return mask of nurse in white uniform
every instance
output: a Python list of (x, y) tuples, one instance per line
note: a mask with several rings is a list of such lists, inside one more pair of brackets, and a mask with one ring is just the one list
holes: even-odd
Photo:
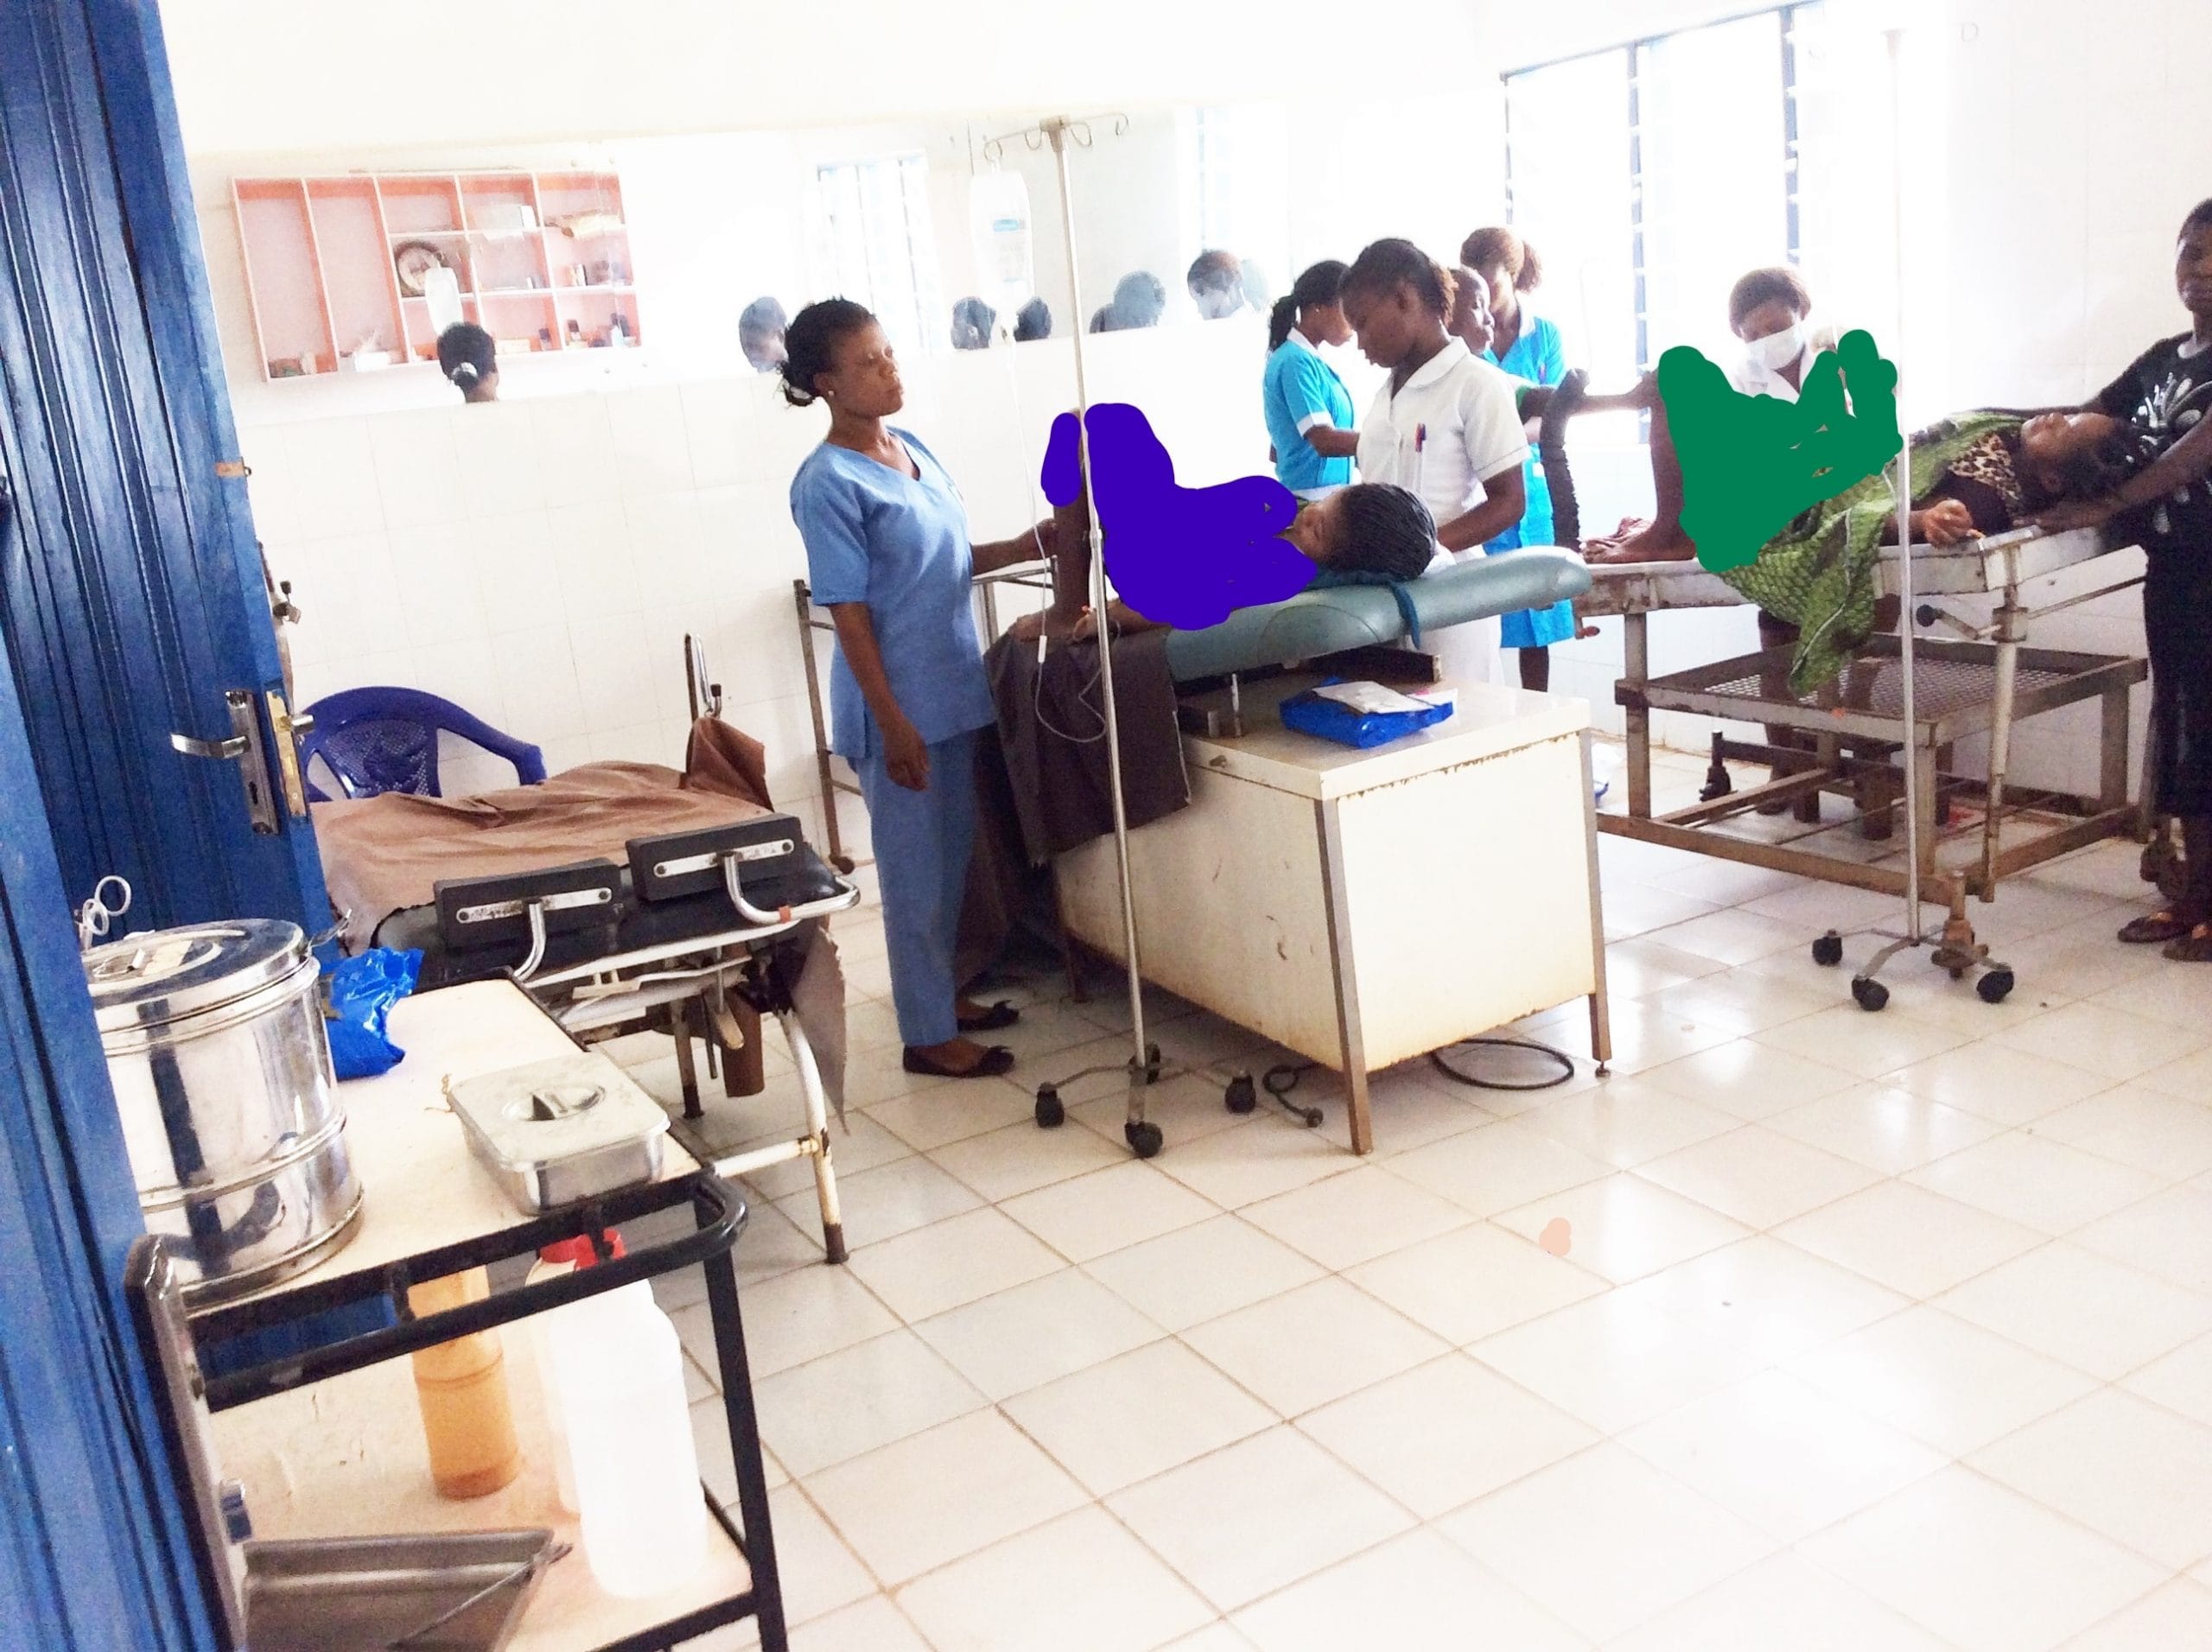
[[(1523, 467), (1529, 449), (1516, 402), (1515, 380), (1446, 331), (1452, 306), (1453, 278), (1411, 242), (1392, 238), (1368, 245), (1344, 276), (1341, 303), (1364, 355), (1390, 375), (1360, 429), (1357, 459), (1362, 481), (1395, 484), (1415, 492), (1437, 522), (1438, 564), (1483, 557), (1484, 543), (1521, 521), (1526, 504)], [(1443, 629), (1428, 640), (1449, 680), (1463, 682), (1497, 681), (1500, 624), (1495, 617)]]
[(1811, 324), (1812, 299), (1802, 276), (1795, 269), (1779, 266), (1752, 270), (1738, 280), (1731, 291), (1728, 308), (1731, 328), (1744, 346), (1745, 353), (1732, 376), (1735, 387), (1745, 395), (1766, 395), (1789, 403), (1797, 401), (1806, 373), (1819, 353), (1837, 347), (1834, 331)]

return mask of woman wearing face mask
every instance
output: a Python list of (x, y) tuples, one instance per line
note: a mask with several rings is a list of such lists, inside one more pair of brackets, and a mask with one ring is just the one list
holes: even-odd
[(1798, 271), (1785, 266), (1751, 270), (1734, 283), (1727, 305), (1732, 330), (1744, 345), (1745, 355), (1731, 376), (1736, 388), (1745, 395), (1767, 395), (1790, 403), (1798, 400), (1805, 373), (1819, 353), (1836, 348), (1836, 337), (1832, 330), (1809, 322), (1813, 301)]
[(1274, 302), (1270, 317), (1270, 353), (1262, 378), (1263, 414), (1271, 441), (1277, 479), (1302, 499), (1316, 499), (1349, 484), (1358, 441), (1351, 398), (1335, 369), (1318, 353), (1321, 345), (1343, 346), (1351, 338), (1338, 295), (1347, 265), (1328, 259), (1311, 266), (1299, 276), (1290, 294)]
[[(1735, 388), (1745, 395), (1765, 395), (1792, 404), (1798, 400), (1806, 372), (1821, 352), (1836, 348), (1834, 334), (1809, 325), (1812, 302), (1807, 286), (1796, 269), (1778, 265), (1753, 270), (1741, 277), (1730, 291), (1728, 309), (1731, 328), (1744, 346), (1745, 354), (1731, 375)], [(1762, 647), (1771, 649), (1797, 644), (1800, 629), (1762, 608), (1757, 617)], [(1766, 730), (1770, 744), (1787, 748), (1808, 747), (1811, 743), (1790, 728), (1770, 725)], [(1802, 818), (1817, 819), (1821, 803), (1815, 793), (1800, 801), (1796, 808)], [(1772, 803), (1761, 807), (1761, 813), (1778, 814), (1789, 805)], [(1773, 777), (1779, 779), (1793, 771), (1778, 765)]]

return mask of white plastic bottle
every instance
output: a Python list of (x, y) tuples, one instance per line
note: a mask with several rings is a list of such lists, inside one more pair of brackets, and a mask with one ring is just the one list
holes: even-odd
[[(576, 1492), (565, 1421), (544, 1328), (548, 1315), (538, 1315), (524, 1322), (538, 1376), (543, 1414), (551, 1441), (559, 1502), (568, 1514), (579, 1515), (582, 1510)], [(543, 1247), (525, 1282), (534, 1284), (593, 1265), (598, 1259), (588, 1236)], [(612, 1257), (623, 1255), (620, 1234), (610, 1231), (606, 1235)]]
[(680, 1344), (674, 1327), (643, 1280), (543, 1315), (547, 1358), (566, 1433), (586, 1560), (600, 1586), (616, 1597), (636, 1598), (659, 1594), (688, 1580), (706, 1559), (707, 1515), (692, 1435)]

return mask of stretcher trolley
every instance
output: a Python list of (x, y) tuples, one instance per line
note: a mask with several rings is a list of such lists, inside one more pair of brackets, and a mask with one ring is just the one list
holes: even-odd
[[(626, 866), (609, 860), (441, 883), (434, 903), (393, 913), (377, 930), (378, 944), (423, 950), (424, 988), (506, 975), (522, 987), (567, 1031), (588, 1040), (659, 1026), (671, 1010), (679, 1015), (677, 1048), (687, 1104), (677, 1136), (719, 1177), (736, 1177), (795, 1159), (812, 1160), (828, 1261), (841, 1263), (847, 1256), (830, 1151), (827, 1094), (795, 996), (819, 920), (857, 905), (863, 892), (815, 855), (792, 816), (772, 814), (733, 825), (631, 841)], [(786, 1041), (803, 1096), (804, 1134), (734, 1155), (711, 1152), (689, 1129), (697, 1113), (689, 1028), (701, 1013), (711, 1032), (708, 1047), (737, 1048), (746, 1043), (736, 1024), (743, 1010), (776, 1018)]]
[[(2144, 659), (2031, 648), (2024, 644), (2030, 622), (2140, 582), (2139, 575), (2077, 591), (2057, 577), (2113, 550), (2090, 530), (2048, 534), (2025, 530), (1945, 547), (1913, 547), (1911, 624), (1950, 636), (1916, 641), (1912, 716), (1906, 724), (1900, 639), (1881, 634), (1834, 679), (1802, 697), (1789, 688), (1786, 645), (1653, 678), (1649, 670), (1648, 616), (1664, 609), (1742, 605), (1745, 597), (1694, 562), (1595, 566), (1581, 613), (1624, 619), (1625, 670), (1615, 689), (1626, 724), (1626, 812), (1600, 815), (1599, 829), (1617, 835), (1904, 898), (1909, 882), (1903, 865), (1846, 852), (1816, 814), (1821, 795), (1839, 791), (1856, 797), (1866, 835), (1883, 837), (1901, 801), (1894, 782), (1899, 761), (1913, 765), (1918, 872), (1925, 899), (1948, 905), (1949, 914), (1937, 961), (1960, 975), (1975, 950), (1967, 899), (1993, 901), (2002, 879), (2107, 836), (2141, 836), (2146, 818), (2128, 789), (2130, 691), (2149, 674)], [(2101, 701), (2101, 776), (2094, 799), (2024, 793), (2008, 784), (2014, 729), (2020, 720), (2091, 699)], [(1650, 718), (1656, 709), (1791, 731), (1802, 747), (1713, 737), (1707, 783), (1697, 804), (1655, 816), (1652, 799)], [(1727, 827), (1764, 806), (1794, 805), (1799, 829), (1758, 837)], [(1955, 742), (1986, 734), (1989, 743), (1986, 779), (1943, 772)], [(1726, 765), (1731, 759), (1776, 765), (1780, 778), (1738, 791)], [(1897, 550), (1883, 554), (1882, 591), (1894, 598), (1904, 583)], [(2010, 971), (1993, 969), (1976, 985), (1993, 1001), (2012, 988)], [(1986, 620), (1966, 607), (1975, 598), (1994, 599)]]

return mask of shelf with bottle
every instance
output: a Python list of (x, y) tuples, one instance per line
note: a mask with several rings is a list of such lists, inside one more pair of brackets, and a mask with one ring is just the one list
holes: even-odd
[[(367, 1195), (353, 1239), (313, 1268), (257, 1295), (190, 1315), (222, 1472), (242, 1482), (256, 1537), (289, 1538), (544, 1527), (578, 1551), (550, 1568), (509, 1642), (521, 1652), (672, 1644), (758, 1616), (763, 1647), (785, 1646), (766, 1496), (731, 1256), (747, 1216), (738, 1192), (673, 1141), (664, 1144), (658, 1178), (534, 1215), (520, 1215), (472, 1153), (443, 1099), (445, 1082), (580, 1052), (573, 1039), (517, 986), (499, 980), (404, 999), (392, 1012), (392, 1036), (408, 1039), (409, 1062), (349, 1087), (347, 1147)], [(676, 1339), (645, 1281), (695, 1266), (702, 1272), (737, 1488), (736, 1511), (721, 1507), (693, 1473), (640, 1501), (636, 1486), (618, 1489), (629, 1510), (593, 1562), (594, 1517), (604, 1532), (610, 1481), (651, 1422), (656, 1460), (666, 1470), (676, 1431), (691, 1432)], [(415, 1371), (404, 1357), (463, 1345), (472, 1356), (431, 1361), (438, 1376), (483, 1382), (489, 1363), (479, 1337), (493, 1337), (518, 1470), (479, 1496), (440, 1496)], [(242, 1366), (223, 1357), (240, 1339), (381, 1303), (388, 1323)], [(704, 1508), (704, 1548), (695, 1565), (653, 1564), (627, 1537), (644, 1517), (659, 1526)], [(505, 1265), (580, 1242), (601, 1260), (569, 1269), (538, 1267), (518, 1282)], [(548, 1395), (559, 1393), (563, 1431), (579, 1445), (574, 1496), (564, 1500)], [(650, 1344), (659, 1355), (627, 1366), (590, 1348)], [(473, 1274), (477, 1281), (437, 1293), (423, 1287)], [(577, 1369), (540, 1371), (542, 1349)], [(689, 1205), (694, 1226), (671, 1233), (669, 1219)], [(617, 1249), (608, 1236), (626, 1231), (634, 1248)]]
[[(620, 178), (613, 172), (570, 168), (549, 172), (359, 173), (322, 177), (242, 177), (232, 180), (248, 301), (265, 379), (315, 377), (342, 370), (356, 354), (421, 359), (435, 345), (419, 284), (423, 267), (441, 262), (456, 272), (466, 315), (499, 335), (559, 334), (571, 315), (587, 321), (587, 334), (610, 332), (607, 317), (585, 317), (573, 300), (622, 304), (622, 333), (633, 343), (640, 331)], [(516, 308), (557, 296), (564, 303), (518, 329)], [(559, 224), (586, 227), (580, 237)]]

